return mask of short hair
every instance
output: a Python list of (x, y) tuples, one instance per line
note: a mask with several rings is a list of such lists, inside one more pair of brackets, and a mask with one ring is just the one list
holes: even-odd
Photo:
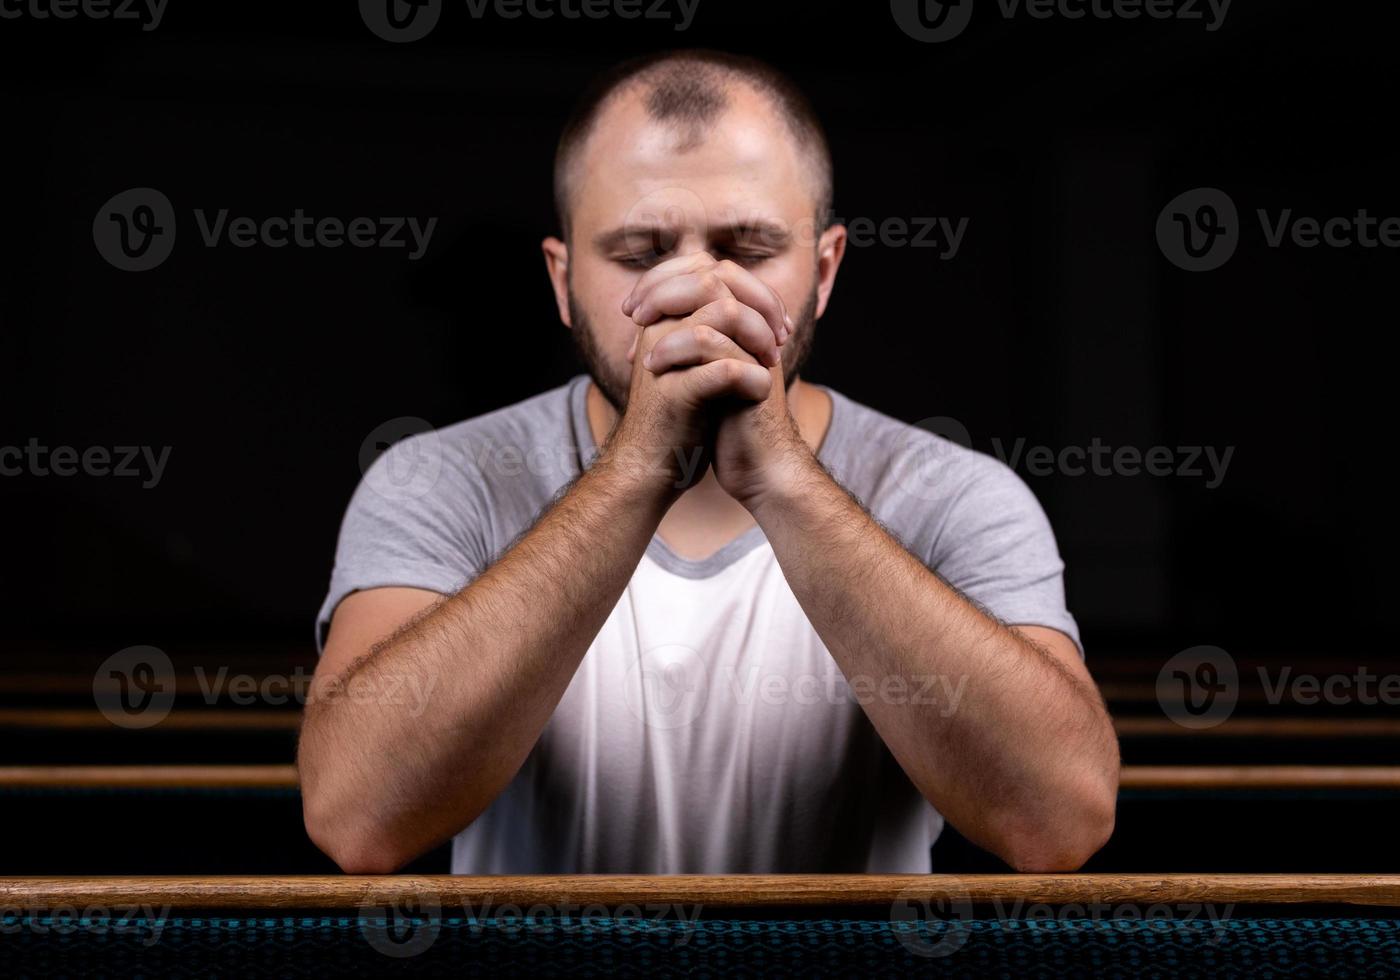
[(606, 106), (623, 92), (641, 88), (650, 119), (684, 127), (683, 150), (702, 143), (705, 132), (729, 105), (727, 90), (736, 84), (743, 84), (769, 99), (813, 164), (817, 199), (815, 208), (819, 227), (825, 229), (832, 204), (833, 168), (828, 140), (811, 103), (791, 79), (773, 66), (748, 56), (705, 49), (685, 49), (642, 56), (619, 63), (595, 78), (582, 94), (562, 130), (554, 160), (553, 187), (557, 217), (566, 240), (570, 230), (569, 170)]

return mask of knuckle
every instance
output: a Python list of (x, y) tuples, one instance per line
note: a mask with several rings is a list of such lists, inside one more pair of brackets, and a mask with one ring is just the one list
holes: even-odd
[(702, 394), (714, 386), (718, 375), (711, 369), (707, 370), (703, 367), (698, 370), (687, 372), (689, 388), (693, 394)]

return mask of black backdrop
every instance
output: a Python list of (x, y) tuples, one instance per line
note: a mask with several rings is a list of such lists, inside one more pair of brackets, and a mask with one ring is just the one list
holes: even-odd
[[(901, 419), (956, 418), (982, 451), (1005, 445), (1234, 448), (1223, 482), (1208, 489), (1206, 476), (1023, 474), (1049, 511), (1068, 564), (1068, 590), (1092, 658), (1213, 643), (1245, 656), (1346, 655), (1378, 648), (1384, 607), (1379, 579), (1388, 533), (1389, 358), (1397, 248), (1268, 247), (1255, 214), (1398, 217), (1394, 34), (1357, 5), (1236, 0), (1217, 31), (1200, 21), (1000, 17), (987, 2), (959, 38), (926, 44), (903, 33), (886, 3), (700, 1), (688, 31), (664, 21), (472, 18), (466, 0), (447, 0), (437, 29), (417, 43), (386, 43), (368, 30), (354, 3), (280, 5), (172, 0), (153, 31), (131, 21), (40, 18), (6, 0), (0, 35), (4, 152), (0, 156), (0, 446), (171, 447), (161, 479), (21, 474), (0, 478), (6, 656), (158, 645), (177, 658), (212, 644), (306, 650), (364, 438), (385, 420), (414, 415), (444, 425), (557, 385), (578, 370), (548, 292), (537, 242), (554, 227), (548, 187), (553, 143), (572, 97), (591, 74), (620, 57), (670, 46), (716, 46), (757, 54), (790, 71), (809, 91), (830, 130), (837, 162), (836, 215), (846, 219), (968, 218), (962, 249), (949, 261), (932, 249), (874, 245), (849, 252), (807, 375)], [(403, 249), (204, 247), (190, 213), (227, 208), (233, 216), (438, 217), (427, 255), (409, 262)], [(1167, 201), (1195, 187), (1222, 188), (1240, 209), (1239, 251), (1214, 272), (1182, 272), (1159, 249), (1154, 228)], [(109, 197), (133, 187), (157, 188), (172, 201), (180, 223), (171, 257), (149, 272), (117, 270), (94, 247), (93, 220)]]

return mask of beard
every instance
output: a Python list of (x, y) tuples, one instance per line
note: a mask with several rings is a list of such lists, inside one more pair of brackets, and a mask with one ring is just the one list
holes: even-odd
[[(625, 412), (631, 383), (631, 368), (623, 356), (617, 364), (611, 361), (599, 343), (590, 320), (578, 303), (570, 283), (568, 299), (572, 328), (570, 332), (577, 354), (590, 377), (605, 398), (619, 414)], [(794, 323), (794, 328), (787, 342), (780, 348), (785, 386), (789, 390), (808, 360), (812, 345), (816, 317), (817, 289), (815, 283)]]

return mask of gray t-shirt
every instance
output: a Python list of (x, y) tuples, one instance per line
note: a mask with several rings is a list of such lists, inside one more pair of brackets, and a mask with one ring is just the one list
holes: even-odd
[[(762, 530), (755, 526), (704, 560), (683, 559), (655, 536), (528, 759), (507, 789), (453, 842), (456, 873), (650, 873), (925, 872), (942, 819), (915, 789), (886, 748), (860, 706), (873, 697), (896, 697), (951, 712), (966, 689), (967, 677), (847, 678), (841, 674), (788, 587)], [(481, 573), (598, 454), (585, 413), (586, 375), (505, 409), (401, 441), (370, 466), (345, 515), (329, 592), (317, 617), (318, 644), (339, 601), (354, 591), (392, 585), (455, 593)], [(1077, 625), (1065, 607), (1061, 561), (1049, 523), (1030, 489), (1002, 462), (893, 419), (827, 389), (834, 405), (830, 425), (818, 455), (825, 466), (907, 549), (972, 600), (1005, 623), (1055, 627), (1079, 643)]]

